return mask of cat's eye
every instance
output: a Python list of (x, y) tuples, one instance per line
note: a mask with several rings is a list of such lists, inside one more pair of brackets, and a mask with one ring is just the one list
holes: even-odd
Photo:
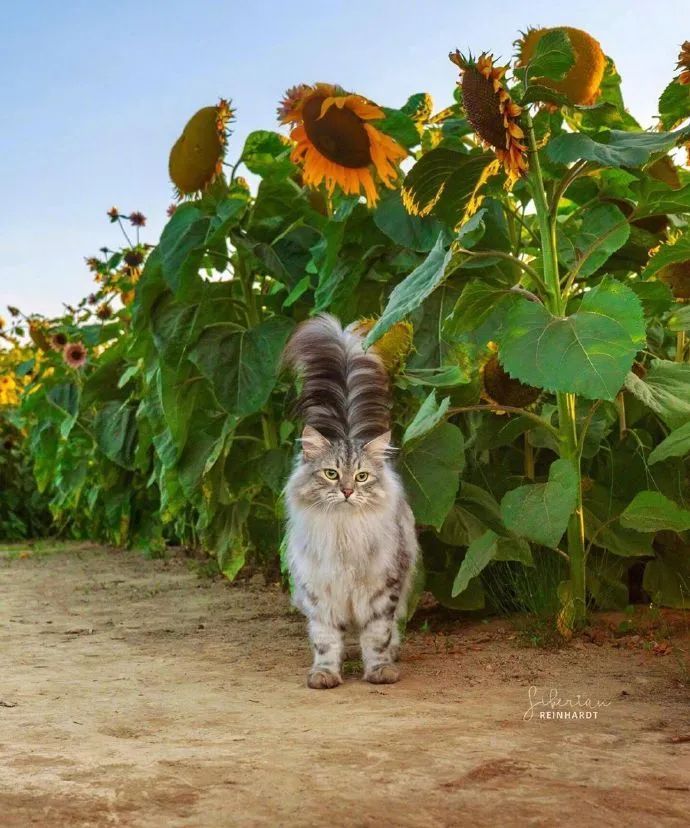
[(369, 473), (365, 471), (359, 471), (355, 476), (355, 481), (360, 483), (364, 482), (368, 479), (369, 475)]
[(338, 474), (337, 470), (331, 468), (323, 469), (323, 473), (326, 478), (330, 480), (334, 480), (338, 479)]

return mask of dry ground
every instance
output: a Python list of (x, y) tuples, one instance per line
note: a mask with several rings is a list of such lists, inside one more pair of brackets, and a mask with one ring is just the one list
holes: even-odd
[[(403, 680), (396, 686), (373, 687), (353, 675), (338, 690), (308, 691), (304, 681), (309, 659), (302, 620), (289, 612), (287, 599), (276, 586), (236, 585), (197, 577), (183, 558), (152, 562), (138, 555), (85, 546), (49, 555), (0, 555), (0, 825), (4, 828), (31, 826), (315, 826), (594, 826), (686, 825), (690, 802), (690, 723), (687, 673), (680, 663), (688, 645), (687, 618), (673, 631), (655, 629), (615, 640), (603, 618), (590, 636), (557, 650), (526, 648), (509, 621), (476, 622), (444, 627), (432, 616), (431, 632), (413, 631), (403, 653)], [(554, 687), (562, 698), (584, 697), (610, 703), (589, 720), (526, 720), (530, 684), (546, 695)]]

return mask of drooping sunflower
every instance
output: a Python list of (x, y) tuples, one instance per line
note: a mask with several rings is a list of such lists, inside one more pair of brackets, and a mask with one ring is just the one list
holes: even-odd
[(216, 106), (205, 107), (196, 112), (187, 123), (181, 135), (173, 146), (169, 158), (169, 175), (175, 186), (179, 198), (201, 192), (208, 188), (220, 175), (227, 142), (227, 125), (235, 117), (229, 101), (222, 98)]
[(349, 93), (337, 86), (318, 82), (313, 86), (301, 85), (288, 90), (278, 110), (279, 120), (293, 127), (290, 136), (295, 143), (291, 156), (293, 162), (302, 166), (304, 185), (317, 187), (324, 182), (330, 196), (338, 185), (346, 194), (359, 195), (363, 191), (369, 206), (374, 206), (379, 199), (374, 173), (385, 187), (393, 188), (398, 175), (398, 163), (408, 154), (394, 139), (384, 133), (370, 122), (385, 118), (385, 114), (380, 108), (361, 96)]
[(518, 380), (511, 377), (501, 366), (498, 356), (494, 353), (489, 358), (482, 368), (482, 395), (486, 400), (495, 405), (525, 408), (535, 403), (541, 395), (540, 389), (522, 383)]
[[(372, 350), (380, 356), (389, 373), (395, 374), (401, 369), (412, 347), (413, 333), (413, 325), (407, 321), (401, 321), (396, 323), (372, 346)], [(366, 336), (378, 321), (373, 318), (362, 318), (353, 323), (350, 327), (355, 332), (362, 336)]]
[(462, 90), (463, 104), (468, 120), (484, 145), (492, 148), (498, 160), (503, 166), (510, 183), (514, 182), (528, 170), (527, 149), (523, 143), (524, 133), (518, 121), (522, 110), (511, 98), (502, 81), (507, 67), (495, 67), (491, 54), (483, 53), (476, 62), (471, 58), (466, 58), (457, 50), (449, 55), (449, 59), (459, 67), (461, 74), (460, 86)]
[(678, 56), (678, 60), (676, 68), (682, 70), (677, 79), (677, 83), (684, 85), (690, 85), (690, 41), (686, 41), (681, 45), (681, 50)]
[(598, 41), (585, 31), (570, 27), (530, 28), (518, 43), (518, 66), (526, 66), (534, 54), (538, 43), (544, 35), (553, 31), (562, 31), (567, 34), (575, 56), (575, 62), (562, 79), (558, 80), (542, 77), (533, 79), (534, 83), (561, 93), (566, 96), (571, 103), (577, 105), (592, 105), (600, 95), (600, 88), (606, 67), (606, 58)]
[(659, 280), (667, 285), (671, 290), (675, 299), (679, 302), (685, 303), (690, 301), (690, 260), (671, 263), (666, 265), (659, 270), (656, 275)]

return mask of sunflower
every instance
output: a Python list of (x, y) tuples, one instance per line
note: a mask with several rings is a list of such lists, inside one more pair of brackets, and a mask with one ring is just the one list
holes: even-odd
[(59, 351), (63, 350), (68, 341), (67, 335), (61, 332), (58, 332), (51, 335), (50, 340), (50, 345), (53, 350)]
[(63, 358), (66, 364), (71, 367), (77, 369), (82, 367), (86, 363), (87, 355), (86, 349), (82, 343), (76, 342), (66, 344), (63, 350)]
[(675, 299), (680, 302), (686, 302), (690, 301), (690, 260), (686, 260), (667, 264), (660, 269), (657, 274), (657, 278), (668, 286), (671, 290)]
[[(373, 344), (372, 349), (380, 357), (388, 371), (392, 374), (397, 373), (402, 367), (412, 347), (413, 331), (412, 324), (406, 321), (396, 322), (379, 340)], [(371, 318), (363, 318), (351, 324), (350, 329), (362, 336), (367, 336), (378, 320)]]
[(368, 122), (385, 118), (385, 112), (361, 96), (347, 93), (342, 88), (329, 84), (319, 83), (312, 86), (302, 85), (288, 90), (278, 110), (280, 122), (293, 126), (290, 137), (296, 144), (291, 153), (292, 161), (303, 166), (304, 185), (316, 187), (325, 182), (327, 192), (331, 196), (337, 184), (346, 194), (359, 195), (363, 190), (369, 206), (374, 206), (379, 199), (373, 172), (385, 187), (393, 188), (398, 175), (397, 165), (408, 153), (393, 139)]
[(679, 84), (686, 85), (690, 85), (690, 41), (686, 41), (681, 45), (681, 50), (678, 56), (678, 60), (676, 68), (682, 70), (680, 75), (678, 76), (677, 81)]
[(468, 120), (483, 143), (493, 148), (495, 155), (503, 166), (511, 184), (520, 178), (528, 169), (527, 148), (522, 142), (524, 133), (518, 122), (522, 110), (511, 98), (502, 82), (507, 67), (495, 67), (491, 55), (483, 53), (476, 62), (466, 58), (458, 51), (449, 55), (451, 61), (457, 65), (461, 72), (460, 86), (462, 90), (463, 104)]
[(135, 211), (130, 214), (128, 218), (131, 225), (135, 227), (144, 227), (146, 224), (146, 218), (140, 211)]
[(169, 158), (169, 175), (176, 188), (179, 197), (205, 191), (221, 174), (227, 139), (227, 125), (233, 118), (234, 114), (227, 100), (221, 99), (218, 105), (205, 107), (196, 112), (187, 123), (181, 135), (172, 148)]
[(535, 403), (541, 395), (540, 389), (524, 384), (510, 376), (501, 366), (497, 354), (493, 353), (482, 368), (482, 396), (494, 405), (525, 408)]
[(7, 375), (0, 376), (0, 405), (15, 406), (18, 402), (18, 387), (14, 376), (5, 374)]
[(562, 31), (567, 34), (575, 56), (575, 62), (562, 79), (558, 80), (542, 77), (532, 79), (535, 83), (561, 93), (567, 97), (570, 103), (577, 105), (593, 105), (600, 94), (600, 88), (606, 67), (606, 58), (598, 41), (585, 31), (570, 27), (545, 28), (529, 29), (518, 44), (518, 66), (526, 66), (533, 57), (538, 43), (544, 35), (553, 31)]

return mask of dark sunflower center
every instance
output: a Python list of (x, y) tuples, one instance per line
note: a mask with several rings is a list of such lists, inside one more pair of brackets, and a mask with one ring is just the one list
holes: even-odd
[(493, 91), (492, 81), (484, 77), (480, 72), (473, 68), (469, 68), (464, 71), (462, 81), (463, 102), (467, 117), (474, 130), (482, 139), (496, 148), (506, 149), (506, 133), (500, 108), (499, 94)]
[(529, 405), (536, 401), (540, 395), (540, 390), (512, 378), (500, 365), (496, 357), (492, 357), (484, 367), (484, 385), (487, 393), (492, 400), (499, 404), (516, 406), (520, 407)]
[(356, 114), (346, 107), (340, 108), (332, 105), (324, 116), (319, 118), (324, 96), (313, 96), (304, 105), (303, 110), (304, 128), (309, 139), (319, 152), (329, 160), (347, 168), (362, 168), (371, 164), (371, 156), (369, 138), (362, 121)]

